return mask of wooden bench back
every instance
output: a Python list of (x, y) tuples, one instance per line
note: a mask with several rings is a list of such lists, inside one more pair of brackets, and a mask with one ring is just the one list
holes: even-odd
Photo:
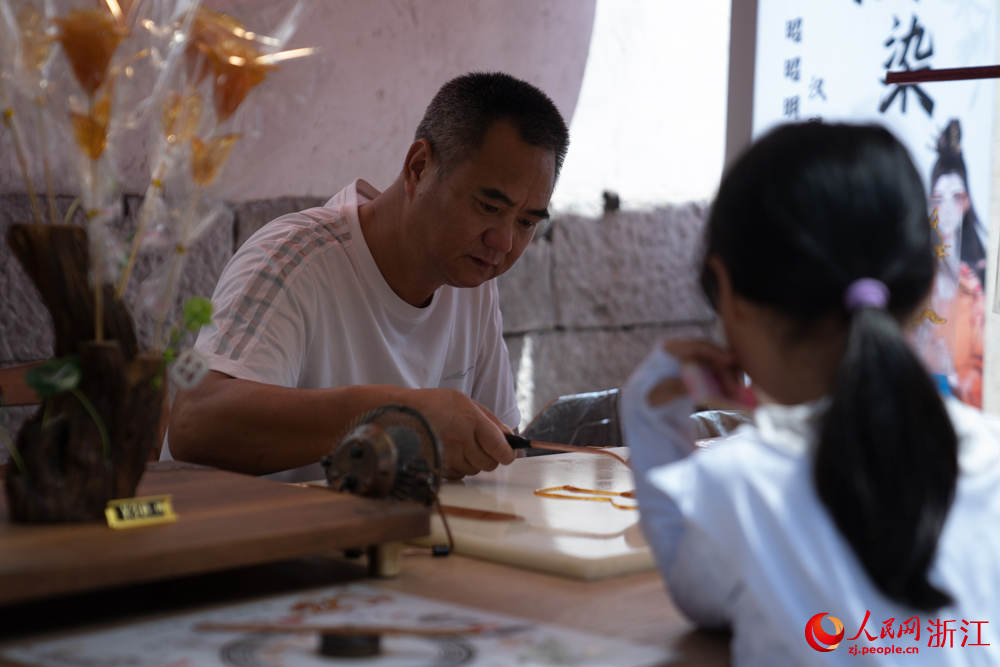
[[(43, 362), (38, 361), (0, 368), (0, 405), (10, 407), (37, 405), (41, 403), (41, 399), (29, 385), (26, 380), (26, 375), (29, 370)], [(151, 453), (150, 460), (155, 461), (159, 459), (160, 451), (169, 419), (169, 398), (165, 395), (159, 421), (157, 445)], [(0, 463), (0, 474), (3, 474), (4, 465)]]
[(40, 363), (40, 361), (27, 363), (0, 369), (0, 404), (12, 407), (16, 406), (35, 405), (41, 403), (41, 400), (32, 388), (26, 382), (26, 375), (29, 370)]

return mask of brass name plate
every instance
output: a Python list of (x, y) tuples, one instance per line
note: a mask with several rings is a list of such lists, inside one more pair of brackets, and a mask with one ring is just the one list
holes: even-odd
[(165, 495), (118, 499), (110, 500), (106, 506), (105, 513), (109, 527), (116, 529), (132, 528), (176, 521), (177, 516), (172, 507), (172, 495)]

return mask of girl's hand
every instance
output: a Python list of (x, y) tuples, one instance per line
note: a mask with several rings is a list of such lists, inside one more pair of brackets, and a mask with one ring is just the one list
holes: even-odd
[(702, 339), (672, 339), (665, 342), (664, 350), (678, 361), (682, 368), (682, 378), (668, 378), (650, 390), (647, 400), (651, 405), (666, 403), (685, 393), (690, 394), (696, 403), (704, 407), (722, 409), (745, 409), (754, 405), (752, 394), (743, 383), (743, 374), (732, 353), (716, 344)]

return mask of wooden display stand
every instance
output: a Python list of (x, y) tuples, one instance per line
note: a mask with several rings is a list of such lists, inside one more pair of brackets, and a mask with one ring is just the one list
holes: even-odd
[(415, 503), (368, 499), (181, 463), (151, 463), (140, 483), (136, 496), (171, 494), (177, 522), (117, 530), (101, 522), (31, 525), (10, 523), (0, 492), (0, 605), (40, 598), (323, 553), (332, 550), (370, 546), (428, 535), (430, 509)]

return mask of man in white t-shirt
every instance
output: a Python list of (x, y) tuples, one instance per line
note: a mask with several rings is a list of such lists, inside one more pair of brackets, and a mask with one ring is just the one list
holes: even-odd
[(536, 225), (548, 216), (547, 207), (568, 143), (567, 127), (551, 100), (535, 87), (504, 74), (468, 74), (443, 85), (426, 110), (397, 180), (381, 193), (360, 178), (321, 207), (283, 216), (263, 227), (240, 248), (225, 269), (214, 294), (215, 322), (201, 333), (195, 346), (213, 368), (197, 388), (179, 391), (172, 408), (168, 456), (254, 474), (284, 472), (283, 479), (321, 478), (317, 462), (360, 414), (386, 403), (408, 404), (425, 415), (443, 440), (446, 475), (456, 477), (494, 468), (515, 458), (502, 433), (519, 423), (511, 374), (494, 279), (513, 265), (532, 238)]

